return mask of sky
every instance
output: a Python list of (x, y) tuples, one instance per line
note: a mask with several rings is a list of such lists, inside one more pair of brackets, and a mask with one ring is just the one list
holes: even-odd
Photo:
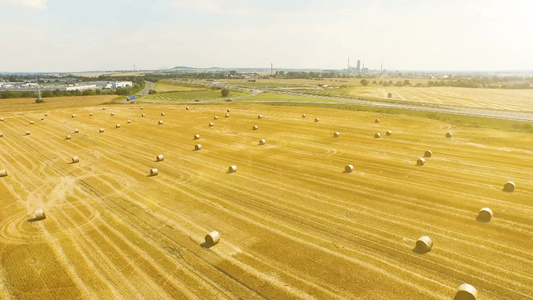
[(371, 0), (156, 0), (0, 0), (0, 72), (68, 72), (130, 70), (134, 68), (148, 70), (179, 66), (237, 68), (269, 68), (272, 62), (275, 68), (346, 69), (349, 57), (353, 67), (358, 59), (371, 69), (400, 70), (443, 71), (506, 71), (533, 70), (533, 0)]

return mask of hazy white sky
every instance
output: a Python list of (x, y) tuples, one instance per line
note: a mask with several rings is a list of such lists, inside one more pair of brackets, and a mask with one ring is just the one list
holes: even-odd
[(336, 69), (346, 68), (348, 56), (354, 66), (358, 58), (370, 69), (379, 68), (381, 61), (386, 69), (415, 70), (533, 70), (533, 1), (529, 0), (331, 0), (152, 0), (0, 0), (0, 72), (76, 71), (132, 69), (134, 64), (139, 69), (153, 69), (182, 65), (194, 67), (269, 67), (271, 62), (279, 68), (313, 68)]

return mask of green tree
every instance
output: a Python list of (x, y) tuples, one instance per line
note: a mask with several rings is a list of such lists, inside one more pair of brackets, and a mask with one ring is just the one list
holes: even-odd
[(230, 93), (230, 90), (225, 88), (221, 90), (221, 93), (222, 97), (228, 97)]
[(43, 97), (48, 97), (46, 98), (53, 97), (53, 92), (49, 90), (45, 90), (47, 91), (43, 91), (41, 95)]

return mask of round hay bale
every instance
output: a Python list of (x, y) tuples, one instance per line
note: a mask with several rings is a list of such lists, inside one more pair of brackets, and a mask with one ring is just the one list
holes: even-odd
[(160, 155), (157, 155), (156, 160), (159, 161), (164, 161), (164, 157), (161, 153)]
[(258, 130), (258, 126), (256, 125), (254, 125), (253, 128), (253, 130)]
[(217, 244), (220, 240), (220, 234), (216, 231), (212, 231), (205, 236), (205, 244), (209, 247)]
[(350, 173), (353, 172), (354, 168), (354, 166), (352, 165), (346, 165), (345, 167), (345, 171), (346, 173)]
[(141, 105), (140, 109), (143, 110), (144, 109)]
[(93, 113), (90, 113), (89, 116), (93, 116)]
[(340, 135), (340, 133), (338, 132), (334, 132), (334, 136), (333, 134), (334, 137), (339, 137)]
[(159, 172), (160, 171), (156, 168), (152, 168), (150, 171), (150, 176), (157, 176)]
[(102, 110), (106, 110), (105, 106), (104, 108), (103, 106)]
[(231, 109), (228, 108), (227, 111), (228, 113), (231, 112)]
[(1, 132), (0, 133), (0, 137), (3, 137), (4, 134)]
[(430, 251), (433, 246), (433, 242), (431, 238), (427, 236), (421, 236), (416, 242), (415, 250), (420, 253), (425, 253)]
[(44, 120), (44, 117), (41, 117), (41, 120)]
[(431, 150), (427, 150), (426, 152), (425, 150), (424, 157), (430, 158), (428, 157), (432, 157), (432, 151)]
[(379, 133), (375, 133), (374, 138), (380, 138), (381, 136), (381, 134)]
[(302, 114), (302, 118), (306, 118), (306, 114)]
[(200, 139), (200, 135), (199, 134), (195, 134), (197, 135), (194, 135), (194, 138), (195, 140)]
[(259, 145), (265, 145), (266, 144), (266, 140), (264, 139), (260, 139), (259, 141)]
[(72, 158), (72, 163), (79, 163), (79, 157), (75, 156), (73, 157)]
[(141, 117), (145, 117), (145, 116), (144, 112), (142, 115), (141, 113)]
[(313, 121), (318, 122), (321, 120), (318, 118), (319, 117), (315, 118), (315, 120)]
[(7, 170), (3, 169), (1, 170), (0, 171), (0, 177), (6, 177), (7, 175)]
[(131, 124), (132, 121), (131, 120), (127, 120), (127, 124)]
[(74, 114), (72, 114), (71, 117), (74, 118), (77, 116)]
[(516, 186), (514, 182), (510, 181), (509, 181), (504, 184), (504, 191), (509, 192), (513, 192)]
[(163, 112), (161, 112), (161, 116), (165, 116), (165, 113)]
[(378, 117), (376, 120), (375, 118), (375, 123), (380, 123), (380, 119)]
[(197, 151), (202, 149), (202, 145), (200, 144), (196, 144), (195, 146), (195, 150), (197, 150)]
[(44, 115), (45, 117), (48, 116), (46, 113)]
[(387, 137), (388, 136), (391, 136), (392, 134), (392, 132), (390, 130), (386, 132)]
[(3, 116), (1, 119), (0, 117), (0, 121), (2, 121), (3, 123), (4, 119)]
[(99, 131), (101, 133), (102, 133), (106, 130), (104, 128), (100, 128)]
[(109, 114), (112, 116), (114, 116), (116, 114), (112, 112), (112, 113)]
[(213, 127), (214, 125), (214, 123), (210, 122), (209, 125), (209, 127)]
[(71, 139), (71, 135), (66, 135), (66, 140), (70, 140)]
[(263, 117), (260, 113), (258, 116), (258, 119), (261, 119)]
[(79, 133), (79, 129), (75, 129), (74, 132), (75, 133)]
[(161, 125), (162, 123), (163, 125), (163, 121), (161, 120), (157, 123)]
[(214, 120), (217, 120), (218, 118), (218, 116), (214, 116)]
[(232, 173), (237, 171), (237, 166), (235, 165), (233, 165), (228, 168), (228, 172)]
[(477, 289), (473, 286), (469, 284), (465, 283), (464, 283), (459, 286), (459, 287), (455, 297), (454, 296), (454, 300), (476, 300), (478, 295), (477, 294)]
[(39, 209), (35, 211), (35, 218), (33, 219), (37, 220), (41, 220), (46, 218), (46, 216), (43, 209)]
[(31, 134), (30, 131), (26, 131), (25, 133), (26, 135), (30, 135)]
[(425, 163), (425, 159), (423, 158), (419, 158), (417, 161), (417, 165), (419, 166), (423, 166)]
[(447, 132), (446, 134), (446, 138), (451, 138), (452, 137), (452, 133), (451, 132)]
[(489, 222), (491, 219), (493, 215), (493, 211), (489, 208), (486, 207), (482, 208), (481, 208), (478, 214), (478, 219), (485, 222)]
[(227, 112), (225, 115), (226, 119), (227, 118), (230, 116)]
[(188, 107), (186, 107), (186, 110), (190, 110), (190, 108)]
[(34, 121), (30, 121), (30, 124), (34, 124)]
[(120, 128), (122, 126), (120, 124), (116, 124), (116, 128)]

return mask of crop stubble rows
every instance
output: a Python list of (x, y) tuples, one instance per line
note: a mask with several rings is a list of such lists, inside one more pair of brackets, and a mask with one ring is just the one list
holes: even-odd
[[(49, 112), (44, 121), (39, 121), (43, 111), (24, 114), (4, 113), (0, 168), (7, 168), (10, 176), (0, 179), (2, 202), (0, 228), (1, 274), (6, 274), (0, 287), (7, 298), (20, 299), (35, 297), (104, 298), (185, 298), (375, 298), (451, 298), (459, 284), (467, 281), (477, 287), (484, 299), (529, 299), (533, 292), (531, 240), (532, 156), (530, 135), (482, 129), (454, 128), (438, 121), (383, 115), (379, 124), (374, 123), (375, 114), (321, 109), (233, 105), (229, 118), (224, 118), (225, 106), (197, 106), (186, 112), (183, 106), (147, 106), (144, 110), (131, 105), (122, 106), (57, 109)], [(421, 235), (430, 235), (436, 243), (432, 252), (422, 255), (413, 253), (414, 241)], [(205, 233), (217, 229), (222, 235), (221, 243), (208, 249), (201, 247)], [(489, 224), (475, 221), (477, 211), (484, 206), (492, 207), (496, 215)], [(34, 209), (44, 207), (48, 218), (38, 222), (28, 222)], [(434, 154), (423, 167), (414, 166), (416, 161), (429, 148)], [(507, 194), (500, 189), (509, 178), (517, 183), (517, 191)], [(393, 130), (393, 135), (374, 140), (373, 133)], [(161, 170), (158, 177), (146, 176), (153, 166)], [(227, 167), (235, 163), (239, 169), (235, 174), (226, 173)], [(355, 165), (354, 173), (343, 173), (346, 163)], [(68, 164), (72, 156), (80, 156), (80, 164)], [(444, 134), (453, 128), (455, 137), (446, 140)], [(165, 161), (155, 162), (155, 155), (164, 153)], [(202, 143), (202, 151), (193, 151), (194, 143)], [(266, 138), (266, 145), (257, 145), (260, 138)], [(341, 137), (333, 138), (333, 131), (341, 131)], [(200, 141), (193, 140), (193, 134), (201, 134)], [(31, 130), (31, 136), (23, 136), (24, 130)], [(65, 141), (66, 133), (74, 137)], [(98, 134), (100, 126), (107, 130)]]

